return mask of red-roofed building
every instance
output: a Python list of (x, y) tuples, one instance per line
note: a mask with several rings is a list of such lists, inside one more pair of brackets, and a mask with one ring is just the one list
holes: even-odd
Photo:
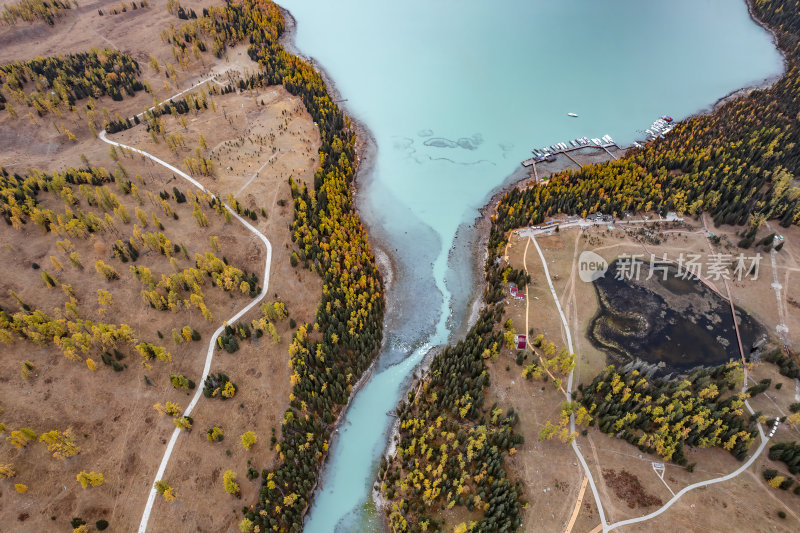
[(517, 334), (519, 335), (515, 335), (515, 341), (517, 348), (517, 349), (522, 350), (526, 349), (527, 345), (527, 340), (526, 335), (521, 335)]

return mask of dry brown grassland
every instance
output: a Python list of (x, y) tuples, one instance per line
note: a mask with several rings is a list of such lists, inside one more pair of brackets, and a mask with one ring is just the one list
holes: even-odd
[[(209, 340), (221, 323), (251, 301), (248, 295), (204, 285), (203, 292), (214, 321), (209, 322), (195, 309), (175, 312), (154, 310), (141, 298), (142, 285), (112, 253), (114, 240), (132, 235), (136, 207), (159, 218), (169, 241), (186, 246), (188, 257), (176, 252), (174, 265), (159, 252), (143, 252), (135, 264), (148, 266), (156, 276), (194, 266), (194, 254), (214, 251), (209, 237), (218, 236), (219, 251), (213, 252), (241, 270), (263, 276), (266, 252), (262, 243), (236, 220), (230, 222), (201, 202), (210, 225), (200, 228), (193, 216), (190, 184), (148, 159), (118, 149), (114, 161), (108, 145), (95, 138), (87, 124), (85, 100), (77, 101), (77, 113), (14, 118), (0, 111), (0, 166), (23, 176), (32, 167), (48, 172), (89, 164), (113, 171), (120, 165), (139, 190), (141, 202), (108, 185), (131, 215), (131, 222), (84, 239), (69, 238), (85, 268), (74, 267), (55, 244), (64, 238), (27, 223), (20, 231), (2, 223), (0, 306), (12, 313), (19, 310), (8, 290), (13, 290), (32, 307), (54, 315), (67, 298), (61, 288), (47, 289), (40, 278), (42, 269), (73, 289), (83, 319), (130, 325), (140, 339), (164, 346), (173, 355), (171, 363), (156, 362), (147, 370), (136, 352), (123, 350), (125, 369), (117, 373), (99, 361), (96, 372), (65, 358), (57, 348), (19, 340), (4, 348), (0, 364), (2, 421), (9, 431), (27, 426), (38, 433), (71, 428), (81, 453), (64, 461), (51, 457), (43, 443), (32, 443), (21, 451), (2, 440), (0, 464), (12, 464), (17, 476), (0, 482), (0, 523), (5, 531), (68, 530), (70, 518), (81, 517), (93, 527), (95, 520), (107, 519), (113, 531), (135, 531), (167, 442), (174, 428), (170, 416), (160, 416), (152, 406), (170, 400), (185, 409), (194, 392), (173, 388), (169, 374), (182, 374), (200, 384)], [(297, 324), (313, 320), (321, 285), (320, 278), (290, 267), (292, 205), (287, 177), (309, 183), (318, 164), (319, 132), (299, 101), (280, 87), (212, 95), (213, 80), (191, 91), (197, 96), (205, 95), (214, 106), (178, 117), (164, 116), (165, 133), (182, 136), (184, 145), (171, 152), (162, 138), (157, 144), (141, 125), (108, 138), (147, 151), (185, 171), (184, 158), (196, 156), (201, 134), (207, 145), (198, 152), (215, 163), (214, 176), (193, 176), (221, 199), (232, 193), (244, 207), (258, 212), (254, 225), (273, 245), (267, 302), (282, 301)], [(242, 503), (256, 500), (259, 481), (246, 479), (247, 469), (271, 468), (276, 456), (269, 439), (273, 430), (279, 432), (290, 391), (287, 350), (292, 334), (288, 319), (274, 322), (281, 340), (275, 345), (269, 335), (241, 342), (233, 355), (217, 348), (210, 371), (227, 373), (239, 389), (234, 398), (226, 401), (202, 398), (192, 414), (194, 427), (179, 437), (164, 477), (178, 495), (173, 503), (157, 499), (148, 525), (151, 531), (219, 531), (235, 529)], [(246, 45), (233, 48), (220, 60), (207, 53), (167, 80), (164, 66), (174, 62), (171, 50), (158, 36), (164, 28), (183, 22), (167, 12), (164, 1), (151, 0), (149, 7), (109, 15), (119, 2), (82, 2), (54, 26), (39, 23), (0, 27), (0, 62), (107, 47), (128, 51), (140, 64), (142, 80), (148, 82), (154, 93), (139, 92), (119, 102), (101, 97), (95, 107), (128, 117), (215, 74), (217, 91), (255, 67), (246, 54)], [(188, 195), (188, 203), (168, 202), (179, 218), (175, 220), (163, 211), (157, 193), (175, 188)], [(226, 469), (236, 471), (242, 492), (240, 501), (224, 492), (221, 475)], [(104, 484), (83, 490), (75, 478), (81, 470), (103, 473)], [(171, 331), (188, 325), (199, 332), (202, 340), (175, 344)], [(105, 281), (92, 267), (99, 258), (120, 272), (119, 280)], [(48, 192), (38, 194), (43, 205), (63, 211), (63, 201)], [(259, 441), (247, 452), (239, 442), (241, 433), (255, 431)], [(210, 443), (205, 432), (214, 425), (225, 431), (222, 442)], [(101, 307), (97, 302), (97, 289), (110, 290), (114, 303)], [(21, 376), (20, 361), (30, 360), (35, 368), (27, 380)], [(246, 323), (261, 316), (258, 306), (241, 319)], [(192, 0), (181, 3), (200, 12), (205, 3)], [(17, 493), (13, 484), (27, 484), (27, 493)], [(56, 270), (49, 256), (57, 257), (64, 270)], [(159, 60), (158, 72), (149, 64), (151, 55)], [(75, 190), (82, 209), (91, 210)], [(145, 231), (158, 231), (151, 220)], [(64, 127), (77, 137), (68, 141)]]

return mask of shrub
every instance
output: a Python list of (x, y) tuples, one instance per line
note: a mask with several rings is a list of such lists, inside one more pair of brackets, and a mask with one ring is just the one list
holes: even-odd
[(96, 520), (95, 526), (98, 531), (103, 531), (108, 528), (109, 524), (108, 521), (104, 520), (105, 519), (101, 519), (97, 521)]

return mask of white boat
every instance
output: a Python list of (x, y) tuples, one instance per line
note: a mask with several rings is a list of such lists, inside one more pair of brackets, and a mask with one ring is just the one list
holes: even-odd
[(579, 116), (576, 114), (571, 112), (567, 114), (569, 115), (568, 116), (577, 118)]

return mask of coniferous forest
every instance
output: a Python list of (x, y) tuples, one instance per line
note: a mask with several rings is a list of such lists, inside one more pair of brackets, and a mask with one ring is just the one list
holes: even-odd
[(38, 115), (42, 116), (63, 104), (72, 107), (77, 100), (108, 95), (117, 101), (123, 99), (123, 93), (133, 97), (136, 91), (144, 90), (144, 86), (137, 78), (140, 71), (138, 63), (127, 54), (110, 48), (102, 50), (93, 49), (89, 52), (54, 56), (43, 58), (39, 57), (26, 61), (18, 61), (0, 66), (0, 82), (2, 86), (0, 93), (0, 108), (13, 113), (13, 107), (9, 107), (7, 100), (12, 100), (35, 109)]

